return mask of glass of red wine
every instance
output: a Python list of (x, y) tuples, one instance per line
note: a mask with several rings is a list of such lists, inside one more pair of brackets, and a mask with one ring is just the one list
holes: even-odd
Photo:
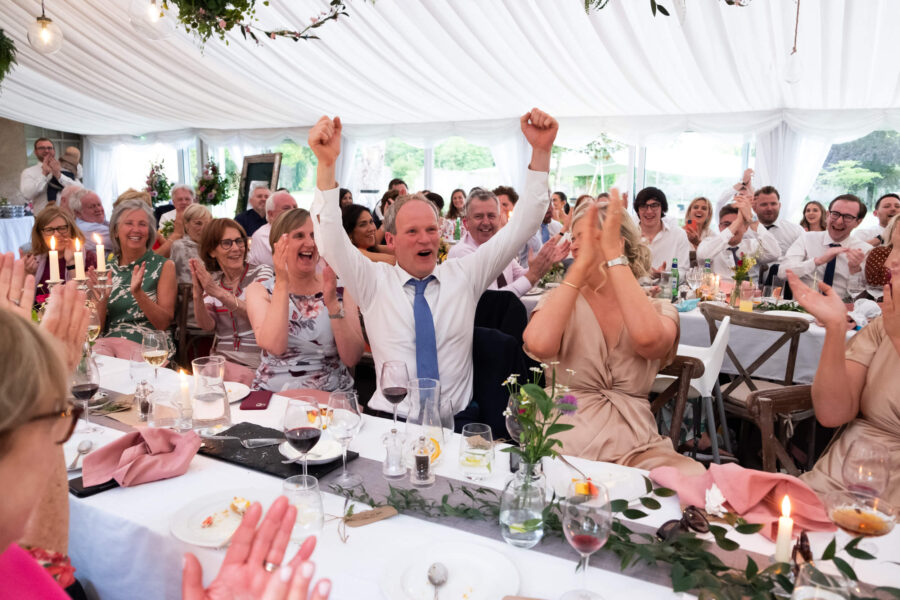
[(393, 405), (393, 409), (394, 427), (396, 428), (397, 422), (397, 406), (407, 397), (409, 378), (408, 371), (405, 363), (401, 361), (386, 361), (382, 366), (380, 382), (381, 386), (381, 391), (386, 400)]
[(884, 495), (889, 483), (891, 466), (890, 454), (887, 448), (881, 444), (869, 439), (859, 438), (852, 442), (842, 465), (842, 476), (844, 485), (847, 490), (877, 497)]
[(303, 475), (307, 475), (307, 454), (317, 444), (321, 437), (323, 425), (319, 406), (314, 397), (300, 397), (289, 399), (285, 411), (283, 423), (283, 429), (286, 439), (294, 450), (300, 453), (303, 461)]
[(608, 538), (612, 521), (612, 516), (608, 493), (604, 485), (587, 480), (575, 480), (570, 484), (567, 496), (561, 503), (563, 531), (570, 544), (580, 555), (578, 567), (582, 569), (582, 589), (566, 592), (559, 600), (602, 600), (602, 596), (587, 589), (587, 569), (590, 556), (604, 545)]
[(71, 377), (71, 391), (77, 402), (83, 406), (84, 425), (76, 431), (80, 433), (89, 433), (98, 432), (100, 428), (90, 423), (89, 417), (90, 409), (89, 403), (99, 390), (99, 371), (89, 352), (84, 352)]

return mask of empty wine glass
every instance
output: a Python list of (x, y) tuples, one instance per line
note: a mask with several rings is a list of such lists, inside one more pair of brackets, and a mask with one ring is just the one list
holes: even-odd
[(307, 460), (308, 452), (317, 444), (321, 437), (323, 425), (318, 404), (314, 397), (302, 397), (295, 399), (289, 399), (285, 411), (283, 422), (283, 429), (286, 439), (295, 450), (300, 453), (303, 461), (303, 475), (307, 475)]
[(333, 482), (344, 488), (351, 488), (362, 484), (362, 478), (357, 474), (352, 474), (347, 471), (347, 452), (350, 442), (360, 429), (362, 425), (362, 412), (355, 392), (332, 392), (329, 397), (328, 407), (329, 417), (328, 426), (332, 436), (341, 444), (343, 464), (341, 475)]
[(565, 536), (569, 543), (580, 555), (579, 565), (582, 569), (582, 589), (566, 592), (559, 600), (602, 600), (602, 596), (587, 589), (587, 571), (590, 556), (606, 543), (611, 528), (612, 516), (608, 493), (604, 485), (585, 480), (577, 480), (569, 485), (567, 496), (560, 505), (563, 515), (562, 523)]
[(704, 272), (702, 268), (698, 267), (694, 267), (689, 269), (686, 276), (686, 280), (692, 291), (694, 296), (696, 296), (696, 290), (702, 285), (704, 278)]
[(396, 428), (397, 420), (397, 406), (407, 397), (409, 378), (408, 371), (405, 363), (401, 361), (386, 361), (382, 366), (380, 382), (382, 394), (388, 402), (393, 405), (393, 409), (394, 427)]
[(155, 380), (158, 386), (158, 368), (164, 364), (168, 357), (168, 341), (166, 332), (154, 330), (155, 331), (144, 331), (142, 339), (142, 355), (144, 360), (154, 368), (154, 374)]
[(890, 476), (890, 458), (888, 450), (882, 445), (874, 441), (865, 439), (857, 439), (851, 445), (842, 467), (842, 476), (844, 484), (847, 490), (853, 491), (878, 497), (884, 494), (887, 488)]
[(95, 363), (88, 352), (84, 352), (71, 377), (71, 392), (76, 399), (83, 407), (84, 425), (77, 432), (82, 433), (89, 433), (98, 432), (100, 428), (90, 423), (90, 400), (99, 391), (99, 372)]
[(852, 302), (866, 290), (866, 282), (864, 272), (860, 271), (859, 273), (851, 274), (848, 279), (847, 289), (850, 302)]

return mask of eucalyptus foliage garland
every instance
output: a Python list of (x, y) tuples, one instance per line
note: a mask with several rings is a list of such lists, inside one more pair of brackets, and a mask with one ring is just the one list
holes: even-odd
[(0, 84), (7, 75), (8, 75), (16, 64), (16, 49), (14, 41), (5, 34), (4, 30), (0, 27)]

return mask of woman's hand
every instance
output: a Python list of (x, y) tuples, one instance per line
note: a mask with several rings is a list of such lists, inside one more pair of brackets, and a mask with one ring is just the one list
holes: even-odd
[(0, 307), (30, 319), (35, 293), (35, 282), (33, 274), (26, 274), (25, 259), (15, 260), (13, 252), (0, 255)]
[(133, 270), (130, 286), (130, 290), (132, 295), (136, 296), (142, 285), (144, 276), (146, 269), (146, 262), (136, 265)]
[(330, 591), (330, 582), (323, 580), (316, 585), (312, 597), (307, 592), (314, 568), (308, 561), (315, 547), (315, 537), (308, 538), (288, 565), (269, 571), (265, 568), (267, 564), (281, 566), (296, 518), (296, 508), (289, 505), (287, 499), (281, 496), (273, 503), (258, 530), (256, 526), (262, 515), (262, 506), (258, 503), (253, 503), (235, 533), (218, 574), (206, 590), (202, 583), (202, 569), (197, 558), (191, 553), (185, 553), (182, 584), (182, 599), (187, 600), (235, 600), (241, 598), (262, 598), (269, 600), (288, 598), (300, 600), (314, 600), (327, 598)]
[(323, 284), (323, 301), (330, 314), (336, 314), (341, 308), (338, 298), (337, 289), (337, 280), (336, 275), (331, 267), (326, 264), (322, 272)]
[(605, 260), (611, 260), (624, 254), (625, 244), (621, 232), (622, 216), (624, 212), (624, 200), (620, 195), (617, 188), (611, 188), (610, 197), (607, 207), (606, 216), (602, 230), (596, 226), (596, 216), (592, 222), (597, 230), (599, 246), (605, 256)]
[(275, 273), (276, 281), (280, 281), (288, 285), (290, 281), (289, 271), (287, 266), (288, 260), (288, 254), (287, 250), (288, 244), (287, 234), (283, 234), (279, 240), (273, 245), (273, 266)]
[(74, 265), (74, 251), (72, 246), (66, 246), (63, 251), (64, 258), (67, 265)]
[(218, 291), (221, 289), (213, 279), (211, 275), (207, 270), (203, 262), (195, 258), (189, 259), (189, 265), (195, 290), (199, 289), (208, 295), (215, 298), (219, 297)]
[(86, 296), (83, 292), (79, 291), (75, 282), (71, 282), (55, 286), (50, 295), (44, 315), (41, 321), (41, 327), (56, 338), (61, 344), (63, 356), (70, 371), (74, 369), (81, 358), (90, 318), (90, 310), (86, 305)]
[(819, 321), (827, 327), (831, 326), (841, 328), (846, 328), (847, 316), (847, 309), (841, 298), (837, 295), (831, 287), (823, 282), (819, 282), (819, 288), (825, 295), (819, 294), (804, 284), (800, 280), (792, 271), (788, 269), (787, 278), (796, 301)]
[(689, 224), (686, 224), (683, 228), (687, 236), (689, 241), (694, 247), (698, 246), (701, 240), (699, 235), (698, 226), (693, 222)]

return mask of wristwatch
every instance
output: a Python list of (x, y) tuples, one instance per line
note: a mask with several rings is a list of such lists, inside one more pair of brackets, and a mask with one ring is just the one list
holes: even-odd
[(626, 256), (623, 254), (618, 257), (606, 262), (607, 268), (609, 268), (620, 265), (628, 266), (629, 262)]
[(341, 319), (345, 318), (345, 314), (342, 304), (337, 313), (328, 313), (329, 319)]

